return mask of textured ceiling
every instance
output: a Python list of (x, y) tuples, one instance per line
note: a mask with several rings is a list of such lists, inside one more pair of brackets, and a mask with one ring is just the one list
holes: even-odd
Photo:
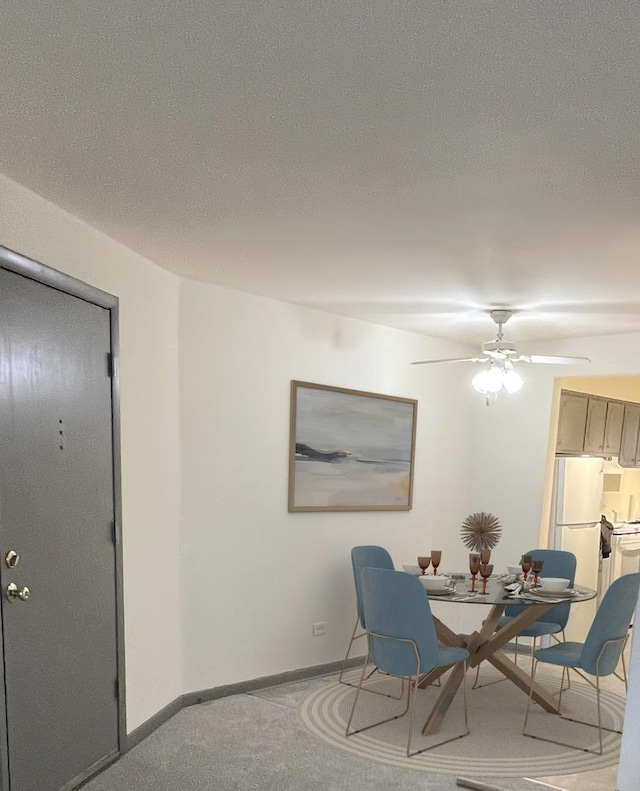
[(479, 342), (493, 336), (494, 326), (483, 311), (499, 304), (518, 308), (507, 333), (515, 339), (536, 340), (640, 330), (640, 48), (637, 43), (640, 9), (638, 2), (411, 0), (232, 0), (173, 2), (162, 0), (6, 0), (1, 4), (0, 170), (167, 269), (202, 280), (453, 340)]

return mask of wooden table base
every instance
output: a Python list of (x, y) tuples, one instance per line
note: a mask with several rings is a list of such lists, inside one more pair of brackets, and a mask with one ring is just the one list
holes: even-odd
[[(507, 625), (496, 632), (495, 629), (505, 609), (506, 604), (494, 604), (480, 630), (468, 635), (458, 635), (438, 619), (434, 617), (438, 638), (445, 645), (466, 648), (470, 654), (467, 664), (467, 668), (475, 668), (483, 661), (488, 661), (508, 679), (529, 695), (531, 677), (499, 649), (552, 608), (555, 604), (539, 604), (524, 606), (519, 614), (513, 617)], [(438, 698), (422, 730), (423, 735), (436, 733), (463, 680), (464, 674), (463, 665), (458, 665), (453, 671), (442, 688)], [(551, 695), (539, 683), (533, 685), (533, 700), (547, 711), (557, 713), (559, 708), (557, 699)], [(420, 686), (426, 686), (445, 673), (450, 668), (442, 668), (427, 677)]]

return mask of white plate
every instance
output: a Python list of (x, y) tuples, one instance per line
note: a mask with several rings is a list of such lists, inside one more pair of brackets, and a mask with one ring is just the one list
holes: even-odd
[(442, 590), (427, 590), (428, 595), (441, 596), (451, 595), (456, 592), (455, 588), (446, 588)]
[(568, 598), (572, 596), (579, 594), (575, 589), (564, 589), (563, 591), (557, 592), (546, 591), (540, 588), (530, 589), (530, 591), (533, 595), (550, 598)]

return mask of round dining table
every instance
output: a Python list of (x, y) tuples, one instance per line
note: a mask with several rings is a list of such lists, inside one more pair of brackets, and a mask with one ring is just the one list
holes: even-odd
[[(487, 661), (529, 696), (531, 689), (532, 699), (547, 711), (557, 713), (559, 709), (558, 700), (536, 681), (532, 690), (531, 676), (523, 670), (501, 650), (506, 643), (520, 635), (523, 630), (550, 610), (558, 603), (568, 601), (573, 605), (596, 598), (596, 590), (581, 586), (574, 586), (571, 594), (553, 596), (539, 593), (539, 589), (523, 591), (520, 597), (513, 598), (499, 577), (490, 577), (484, 594), (482, 580), (475, 580), (475, 590), (471, 590), (471, 577), (453, 574), (452, 578), (456, 589), (443, 592), (427, 591), (428, 600), (444, 603), (490, 608), (479, 630), (469, 634), (457, 634), (438, 618), (433, 616), (439, 641), (445, 645), (466, 648), (469, 653), (467, 668), (476, 668), (482, 661)], [(422, 731), (425, 735), (437, 732), (448, 709), (464, 677), (464, 665), (459, 665), (454, 668), (442, 687), (437, 701)], [(495, 631), (507, 605), (516, 605), (519, 610), (505, 626)], [(421, 682), (420, 687), (426, 687), (450, 669), (445, 667), (434, 671)]]

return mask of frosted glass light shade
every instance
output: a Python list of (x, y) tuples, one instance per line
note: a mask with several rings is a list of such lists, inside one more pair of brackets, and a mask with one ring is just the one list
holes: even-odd
[(510, 394), (517, 392), (523, 386), (524, 382), (523, 378), (515, 370), (511, 369), (504, 372), (502, 382), (504, 389)]
[(502, 373), (500, 369), (494, 367), (490, 367), (481, 371), (472, 379), (472, 385), (475, 390), (481, 394), (496, 393), (502, 388)]
[(475, 390), (483, 395), (496, 394), (503, 388), (510, 394), (517, 392), (524, 385), (524, 380), (517, 371), (515, 371), (508, 361), (505, 368), (496, 365), (492, 365), (480, 371), (472, 380), (472, 385)]

